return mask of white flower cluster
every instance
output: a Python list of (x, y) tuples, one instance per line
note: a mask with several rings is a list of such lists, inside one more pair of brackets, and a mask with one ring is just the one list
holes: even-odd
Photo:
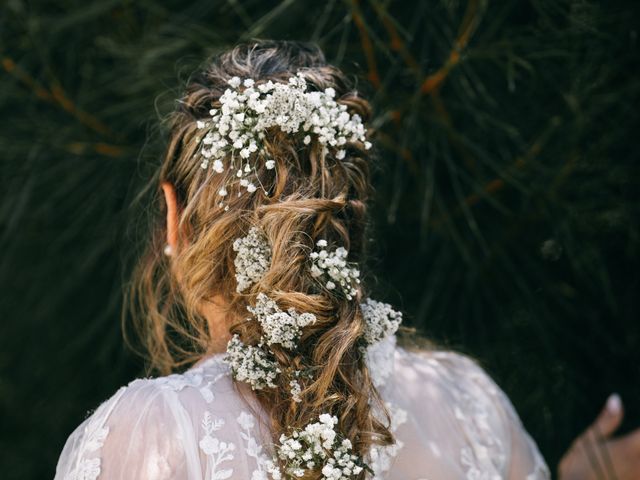
[[(281, 371), (269, 346), (279, 344), (288, 349), (294, 350), (303, 328), (315, 322), (317, 317), (310, 313), (299, 313), (293, 308), (289, 308), (286, 312), (280, 309), (276, 302), (262, 292), (257, 295), (255, 305), (246, 307), (253, 316), (246, 321), (256, 320), (261, 326), (262, 334), (257, 345), (253, 346), (244, 344), (238, 335), (234, 335), (228, 344), (225, 360), (230, 366), (233, 377), (237, 380), (248, 383), (254, 390), (277, 387), (274, 382)], [(238, 292), (244, 291), (254, 283), (260, 280), (271, 263), (271, 250), (263, 235), (258, 228), (252, 227), (246, 236), (238, 238), (234, 241), (233, 248), (237, 254), (234, 260)], [(298, 380), (302, 372), (294, 371), (290, 383), (292, 399), (300, 403), (302, 388)]]
[(274, 381), (281, 371), (276, 362), (269, 357), (271, 356), (259, 346), (253, 346), (244, 344), (236, 333), (229, 342), (227, 346), (227, 353), (224, 360), (230, 365), (232, 374), (235, 379), (249, 384), (253, 390), (257, 390), (269, 387), (276, 388)]
[[(254, 346), (248, 345), (241, 341), (237, 334), (232, 337), (227, 346), (227, 353), (225, 360), (230, 366), (233, 377), (237, 380), (248, 383), (255, 390), (266, 388), (275, 388), (275, 379), (282, 372), (272, 352), (269, 347), (274, 344), (279, 344), (288, 349), (294, 349), (299, 338), (303, 328), (315, 322), (317, 317), (310, 313), (299, 313), (291, 307), (287, 312), (282, 311), (273, 300), (263, 293), (258, 293), (255, 306), (246, 308), (254, 315), (246, 321), (256, 320), (261, 325), (263, 333), (258, 344)], [(297, 379), (301, 373), (296, 371), (292, 373), (296, 378), (290, 382), (292, 396), (294, 401), (299, 402), (302, 389)]]
[(390, 305), (385, 303), (376, 301), (370, 298), (368, 298), (360, 305), (365, 322), (365, 328), (363, 338), (367, 345), (371, 345), (381, 341), (385, 338), (392, 335), (397, 331), (402, 320), (402, 313), (394, 310)]
[(263, 293), (259, 293), (254, 307), (247, 307), (262, 327), (263, 335), (261, 341), (268, 346), (275, 344), (281, 344), (284, 348), (293, 349), (296, 347), (296, 343), (300, 336), (302, 329), (316, 321), (315, 315), (311, 313), (298, 313), (295, 309), (291, 308), (286, 312), (282, 311), (273, 300)]
[(360, 273), (358, 268), (347, 262), (348, 251), (343, 247), (339, 247), (333, 251), (326, 250), (327, 244), (327, 240), (321, 239), (316, 244), (319, 249), (310, 254), (310, 258), (312, 259), (311, 274), (314, 278), (324, 277), (325, 282), (324, 285), (328, 290), (335, 290), (338, 286), (349, 300), (353, 299), (357, 293), (357, 286), (360, 282)]
[(237, 254), (234, 260), (235, 270), (235, 275), (237, 283), (236, 291), (240, 294), (254, 283), (260, 280), (266, 271), (269, 269), (271, 260), (271, 250), (264, 236), (257, 227), (252, 227), (246, 236), (235, 239), (233, 245), (233, 249)]
[[(200, 152), (202, 158), (201, 167), (205, 169), (211, 165), (215, 172), (222, 173), (227, 168), (235, 170), (240, 186), (250, 193), (257, 191), (257, 185), (247, 178), (256, 168), (255, 158), (262, 155), (261, 147), (267, 130), (276, 126), (285, 133), (304, 133), (303, 144), (311, 143), (311, 134), (321, 145), (336, 149), (335, 157), (340, 160), (346, 156), (345, 145), (349, 142), (362, 142), (367, 150), (371, 145), (365, 137), (366, 132), (361, 118), (358, 114), (350, 115), (347, 111), (347, 106), (336, 102), (334, 89), (307, 92), (307, 82), (301, 72), (294, 77), (289, 78), (288, 83), (275, 83), (271, 81), (258, 84), (252, 79), (231, 78), (228, 82), (230, 87), (219, 98), (220, 108), (210, 110), (211, 119), (197, 122), (197, 128), (206, 131)], [(275, 160), (264, 157), (265, 167), (272, 170), (275, 166)], [(227, 187), (222, 187), (218, 193), (222, 198), (228, 194)], [(224, 161), (230, 157), (230, 164), (226, 167)]]
[[(340, 439), (334, 428), (339, 421), (336, 417), (325, 413), (319, 416), (319, 421), (308, 425), (302, 430), (296, 430), (289, 436), (281, 435), (279, 444), (276, 448), (278, 457), (285, 463), (285, 478), (303, 478), (308, 470), (321, 467), (322, 480), (337, 480), (354, 478), (363, 471), (364, 465), (360, 458), (352, 453), (352, 443), (347, 439)], [(282, 472), (272, 463), (268, 469), (274, 480), (279, 480), (283, 478)]]
[[(302, 388), (300, 384), (297, 379), (292, 379), (289, 384), (291, 388), (290, 392), (294, 401), (294, 402), (298, 403), (302, 401), (300, 395), (302, 391)], [(299, 371), (294, 372), (299, 375)]]

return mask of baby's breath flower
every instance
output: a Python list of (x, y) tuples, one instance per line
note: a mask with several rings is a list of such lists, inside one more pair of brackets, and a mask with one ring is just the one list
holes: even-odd
[(301, 386), (297, 379), (293, 379), (295, 380), (291, 380), (289, 384), (291, 388), (290, 392), (294, 401), (298, 403), (302, 401), (300, 397), (302, 390)]
[(310, 423), (303, 429), (295, 430), (289, 435), (281, 435), (276, 449), (278, 458), (285, 464), (285, 475), (296, 477), (303, 477), (308, 470), (321, 466), (322, 480), (338, 480), (354, 478), (362, 472), (365, 466), (361, 458), (352, 453), (352, 445), (349, 440), (340, 438), (335, 429), (338, 423), (337, 417), (324, 413), (319, 416), (318, 422)]
[[(246, 307), (253, 316), (246, 321), (258, 321), (263, 331), (257, 346), (245, 345), (237, 334), (232, 337), (227, 346), (226, 362), (230, 365), (233, 376), (236, 380), (248, 383), (253, 389), (272, 388), (276, 387), (274, 382), (278, 375), (282, 372), (269, 346), (279, 344), (288, 349), (294, 349), (304, 327), (316, 321), (315, 315), (308, 313), (299, 313), (291, 307), (287, 312), (282, 311), (275, 302), (263, 293), (259, 293), (254, 306)], [(293, 377), (290, 382), (292, 399), (296, 402), (301, 402), (300, 395), (302, 388), (297, 379), (303, 374), (297, 370), (292, 373)]]
[(227, 346), (227, 353), (224, 360), (229, 364), (233, 376), (236, 380), (247, 383), (255, 390), (276, 387), (274, 381), (280, 372), (278, 365), (260, 345), (256, 346), (247, 345), (242, 342), (239, 336), (236, 333), (229, 342)]
[(224, 171), (224, 167), (222, 162), (218, 159), (216, 159), (213, 163), (213, 170), (217, 173), (221, 173)]
[(294, 349), (301, 333), (303, 328), (316, 321), (315, 315), (308, 313), (298, 313), (295, 309), (291, 308), (286, 312), (282, 311), (273, 300), (263, 293), (258, 293), (255, 307), (247, 307), (262, 327), (263, 335), (262, 339), (267, 346), (275, 344), (280, 344), (284, 347), (290, 349)]
[(325, 239), (319, 239), (316, 244), (318, 250), (311, 253), (310, 256), (312, 263), (310, 271), (312, 277), (317, 278), (322, 277), (323, 284), (327, 290), (334, 290), (338, 287), (350, 301), (357, 295), (357, 287), (360, 282), (360, 274), (359, 270), (355, 264), (347, 262), (348, 251), (344, 247), (339, 247), (332, 251), (328, 251), (326, 248), (328, 244)]
[[(261, 279), (265, 272), (269, 269), (271, 260), (271, 250), (264, 236), (257, 227), (252, 227), (247, 235), (236, 239), (233, 244), (233, 249), (237, 254), (234, 260), (235, 271), (235, 275), (237, 283), (236, 292), (241, 293)], [(227, 195), (226, 189), (224, 195)]]
[[(238, 170), (238, 179), (256, 170), (256, 161), (262, 158), (268, 170), (274, 168), (276, 162), (266, 158), (262, 150), (262, 142), (267, 130), (276, 127), (288, 134), (304, 133), (302, 140), (305, 145), (310, 144), (313, 136), (322, 146), (333, 150), (336, 159), (343, 159), (346, 155), (345, 144), (359, 142), (367, 149), (371, 147), (361, 117), (357, 114), (349, 115), (346, 105), (338, 103), (335, 99), (336, 92), (332, 87), (321, 91), (307, 91), (307, 82), (301, 72), (286, 83), (276, 83), (269, 81), (257, 85), (253, 79), (233, 77), (228, 81), (229, 88), (219, 98), (220, 108), (213, 108), (209, 110), (210, 119), (196, 121), (197, 128), (206, 132), (201, 141), (201, 147), (199, 151), (201, 167), (207, 169), (212, 163), (215, 173), (224, 173), (224, 161), (228, 161), (232, 170), (237, 169), (238, 163), (245, 168)], [(254, 182), (239, 183), (249, 194), (258, 190)]]
[(363, 338), (367, 346), (381, 341), (385, 338), (393, 334), (397, 331), (402, 320), (402, 313), (394, 310), (389, 304), (376, 301), (370, 298), (368, 298), (360, 305), (365, 322), (365, 328)]

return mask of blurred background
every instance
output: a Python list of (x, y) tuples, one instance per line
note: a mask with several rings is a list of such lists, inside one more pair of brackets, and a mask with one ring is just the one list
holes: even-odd
[(244, 39), (264, 38), (318, 41), (330, 60), (358, 79), (358, 88), (373, 100), (379, 167), (376, 172), (375, 254), (370, 267), (378, 274), (377, 296), (405, 310), (407, 322), (433, 341), (475, 356), (509, 395), (552, 469), (570, 442), (596, 415), (610, 392), (620, 392), (627, 409), (623, 432), (640, 426), (640, 335), (639, 322), (640, 266), (639, 68), (638, 41), (640, 2), (611, 0), (431, 0), (410, 2), (395, 0), (191, 0), (5, 0), (0, 8), (0, 192), (0, 276), (0, 461), (3, 479), (52, 479), (57, 458), (67, 436), (97, 404), (144, 370), (143, 361), (124, 348), (120, 323), (122, 291), (144, 231), (139, 221), (146, 203), (136, 196), (157, 164), (164, 141), (159, 119), (172, 109), (184, 81), (207, 57)]

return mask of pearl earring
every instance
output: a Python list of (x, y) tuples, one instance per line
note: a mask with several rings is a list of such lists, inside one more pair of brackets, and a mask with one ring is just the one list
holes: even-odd
[(170, 244), (166, 244), (163, 251), (165, 255), (170, 257), (171, 256), (173, 255), (173, 249)]

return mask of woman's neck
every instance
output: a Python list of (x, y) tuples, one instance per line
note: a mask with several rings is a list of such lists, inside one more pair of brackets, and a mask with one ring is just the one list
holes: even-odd
[(207, 319), (211, 341), (208, 351), (209, 354), (222, 353), (226, 351), (228, 341), (232, 338), (229, 329), (229, 320), (228, 309), (226, 303), (222, 297), (216, 296), (210, 302), (206, 302), (201, 308), (201, 313)]

